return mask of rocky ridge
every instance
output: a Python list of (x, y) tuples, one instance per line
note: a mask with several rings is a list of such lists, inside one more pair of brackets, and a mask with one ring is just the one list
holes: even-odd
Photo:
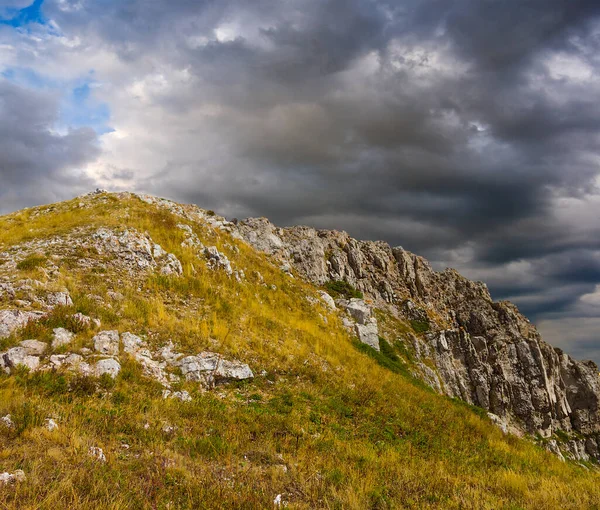
[[(123, 193), (108, 194), (101, 190), (83, 197), (79, 207), (86, 207), (89, 200), (136, 198), (190, 221), (200, 222), (269, 255), (285, 274), (302, 278), (318, 286), (343, 281), (362, 292), (363, 298), (336, 299), (321, 290), (322, 304), (331, 310), (338, 310), (347, 329), (362, 342), (379, 351), (382, 335), (390, 342), (400, 341), (407, 350), (406, 362), (414, 373), (437, 391), (485, 409), (503, 430), (520, 434), (537, 434), (549, 450), (578, 460), (600, 459), (600, 381), (595, 363), (577, 361), (543, 341), (533, 325), (509, 302), (493, 302), (485, 283), (469, 281), (453, 269), (435, 272), (426, 260), (399, 247), (392, 248), (384, 242), (359, 241), (342, 232), (303, 227), (278, 228), (263, 217), (231, 222), (209, 211), (146, 195)], [(47, 354), (47, 350), (68, 349), (76, 333), (58, 327), (50, 346), (30, 339), (0, 354), (2, 369), (10, 371), (20, 363), (34, 370), (72, 370), (90, 374), (114, 376), (120, 368), (120, 356), (131, 356), (142, 366), (144, 374), (160, 382), (165, 388), (164, 398), (188, 399), (186, 393), (172, 390), (176, 370), (185, 380), (198, 382), (205, 388), (229, 380), (251, 378), (253, 374), (247, 364), (222, 359), (220, 355), (208, 351), (190, 356), (175, 352), (171, 343), (152, 351), (144, 340), (131, 333), (101, 331), (93, 338), (94, 349)], [(181, 262), (144, 233), (129, 229), (78, 229), (65, 236), (25, 242), (0, 255), (9, 271), (39, 251), (53, 252), (43, 269), (51, 282), (57, 271), (52, 257), (72, 257), (79, 267), (101, 267), (131, 278), (148, 271), (175, 277), (182, 274)], [(30, 280), (5, 280), (0, 281), (0, 299), (19, 306), (0, 311), (0, 337), (41, 318), (58, 305), (70, 303), (68, 291)], [(182, 245), (193, 250), (207, 266), (241, 282), (247, 277), (215, 246), (205, 246), (187, 224), (175, 225), (185, 238)], [(412, 327), (385, 334), (375, 316), (382, 313)], [(94, 319), (82, 316), (88, 327), (99, 328)]]
[[(282, 265), (290, 264), (300, 276), (317, 285), (343, 280), (360, 290), (368, 301), (339, 303), (356, 319), (356, 332), (361, 340), (378, 350), (376, 322), (365, 323), (365, 306), (382, 310), (416, 327), (415, 332), (398, 336), (413, 351), (415, 372), (438, 391), (486, 409), (503, 430), (523, 434), (535, 434), (548, 439), (545, 443), (550, 450), (561, 451), (571, 458), (600, 460), (600, 415), (598, 407), (600, 395), (600, 380), (597, 367), (592, 361), (578, 361), (544, 342), (533, 325), (510, 302), (493, 302), (485, 283), (468, 281), (452, 268), (436, 273), (425, 259), (398, 247), (393, 248), (381, 241), (357, 241), (344, 232), (316, 229), (302, 226), (278, 228), (264, 218), (250, 218), (239, 223), (236, 230), (252, 246), (274, 257)], [(559, 444), (551, 437), (558, 432), (566, 433), (569, 438)]]

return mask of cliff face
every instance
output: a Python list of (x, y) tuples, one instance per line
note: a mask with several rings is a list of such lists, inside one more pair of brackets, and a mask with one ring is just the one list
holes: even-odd
[[(242, 220), (237, 226), (238, 233), (254, 247), (279, 259), (284, 270), (291, 264), (304, 279), (320, 285), (329, 281), (344, 280), (359, 289), (373, 306), (406, 321), (429, 322), (428, 331), (421, 335), (405, 334), (402, 340), (412, 347), (416, 360), (415, 366), (421, 377), (437, 390), (488, 410), (499, 425), (519, 433), (539, 434), (542, 438), (550, 438), (558, 431), (563, 431), (560, 449), (572, 458), (585, 459), (590, 457), (600, 460), (600, 414), (598, 410), (600, 383), (597, 366), (592, 361), (578, 361), (544, 342), (534, 326), (510, 302), (493, 302), (485, 283), (468, 281), (453, 269), (435, 272), (426, 260), (399, 247), (393, 248), (383, 242), (357, 241), (343, 232), (319, 230), (306, 227), (277, 228), (264, 218)], [(548, 439), (548, 448), (558, 451), (556, 440)]]

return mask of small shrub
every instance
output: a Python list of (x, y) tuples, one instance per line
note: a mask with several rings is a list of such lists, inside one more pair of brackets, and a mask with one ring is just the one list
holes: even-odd
[(430, 328), (430, 324), (428, 319), (416, 319), (410, 321), (411, 326), (415, 332), (416, 334), (427, 332)]
[(326, 290), (334, 297), (343, 297), (347, 299), (354, 298), (363, 298), (363, 293), (354, 288), (352, 285), (345, 281), (338, 280), (336, 281), (329, 281), (324, 285)]
[(17, 262), (16, 269), (26, 271), (35, 269), (41, 266), (45, 263), (47, 259), (45, 256), (34, 254), (27, 257), (18, 263)]
[(96, 379), (90, 376), (83, 375), (79, 375), (70, 380), (69, 388), (71, 392), (78, 396), (88, 396), (92, 395), (96, 392), (97, 388), (97, 383)]

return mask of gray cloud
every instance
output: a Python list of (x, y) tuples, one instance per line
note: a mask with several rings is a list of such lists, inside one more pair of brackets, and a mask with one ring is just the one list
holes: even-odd
[[(339, 1), (141, 1), (45, 0), (44, 14), (77, 43), (60, 49), (61, 63), (92, 56), (102, 85), (95, 93), (110, 105), (116, 134), (102, 137), (101, 169), (87, 174), (113, 187), (130, 187), (196, 203), (232, 216), (264, 215), (281, 224), (306, 223), (321, 227), (344, 228), (357, 237), (384, 239), (431, 258), (436, 266), (454, 265), (468, 276), (487, 280), (494, 296), (514, 299), (535, 321), (556, 321), (600, 315), (580, 300), (600, 283), (598, 247), (600, 120), (600, 4), (592, 0), (526, 0), (501, 2), (421, 0), (400, 2), (365, 0)], [(15, 190), (24, 167), (57, 183), (63, 170), (85, 163), (94, 155), (92, 141), (71, 143), (86, 132), (75, 132), (60, 136), (47, 132), (54, 114), (42, 108), (32, 119), (23, 119), (24, 137), (35, 135), (37, 146), (64, 147), (29, 159), (12, 151), (14, 162), (4, 172)], [(589, 344), (594, 330), (586, 327), (577, 353), (598, 352)]]
[(76, 168), (97, 155), (96, 133), (88, 128), (72, 130), (62, 135), (52, 131), (58, 115), (58, 98), (51, 94), (34, 91), (0, 80), (0, 183), (0, 212), (7, 212), (28, 205), (54, 201), (71, 197), (74, 191), (88, 189), (93, 185), (93, 181), (77, 172)]

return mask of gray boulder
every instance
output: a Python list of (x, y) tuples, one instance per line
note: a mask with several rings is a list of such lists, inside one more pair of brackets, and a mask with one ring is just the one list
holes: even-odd
[(39, 356), (43, 355), (47, 348), (47, 343), (36, 340), (25, 340), (20, 342), (19, 346), (24, 348), (27, 354), (34, 356)]
[(94, 345), (95, 350), (100, 353), (104, 355), (114, 356), (118, 355), (119, 351), (119, 335), (118, 331), (114, 330), (107, 331), (102, 331), (95, 335), (93, 339)]
[(93, 374), (99, 377), (105, 374), (107, 374), (113, 378), (117, 376), (121, 369), (120, 363), (116, 360), (112, 358), (106, 358), (108, 359), (103, 359), (97, 362), (94, 367)]
[(378, 329), (377, 322), (372, 318), (371, 321), (365, 324), (355, 324), (355, 330), (358, 337), (361, 342), (368, 345), (378, 351), (380, 350), (379, 342)]
[(10, 373), (12, 369), (18, 366), (23, 366), (28, 368), (33, 371), (39, 367), (40, 363), (40, 358), (37, 356), (33, 356), (29, 354), (27, 349), (23, 347), (14, 347), (3, 353), (0, 353), (0, 368), (4, 370), (6, 373)]
[(62, 328), (55, 328), (53, 331), (53, 337), (51, 345), (53, 349), (66, 345), (70, 344), (75, 336), (73, 333), (61, 327)]
[(39, 320), (44, 314), (40, 312), (13, 310), (0, 310), (0, 338), (7, 338), (15, 330), (24, 326), (31, 320)]

